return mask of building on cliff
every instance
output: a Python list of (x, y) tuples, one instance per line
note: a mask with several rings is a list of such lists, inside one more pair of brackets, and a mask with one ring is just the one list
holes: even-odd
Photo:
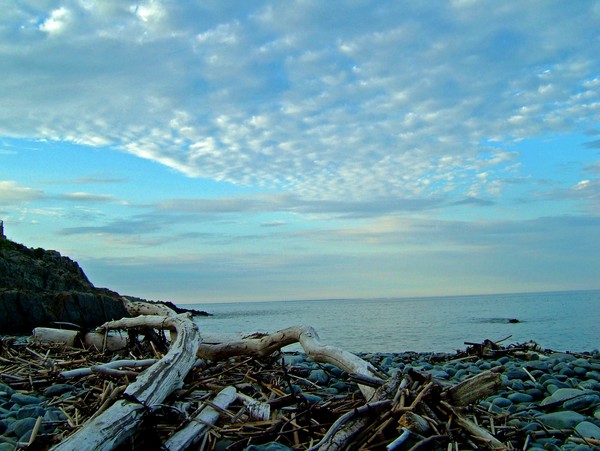
[(4, 225), (3, 220), (0, 220), (0, 239), (4, 239), (7, 237), (4, 234)]

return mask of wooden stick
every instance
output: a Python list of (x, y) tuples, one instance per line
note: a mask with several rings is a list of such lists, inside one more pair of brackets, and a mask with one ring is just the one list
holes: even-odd
[(232, 402), (236, 400), (237, 394), (235, 387), (230, 386), (223, 389), (212, 401), (212, 406), (208, 406), (201, 410), (199, 414), (185, 427), (177, 432), (164, 443), (163, 449), (170, 450), (178, 450), (187, 449), (199, 442), (216, 422), (220, 415), (220, 411), (213, 407), (217, 407), (221, 410), (227, 409)]

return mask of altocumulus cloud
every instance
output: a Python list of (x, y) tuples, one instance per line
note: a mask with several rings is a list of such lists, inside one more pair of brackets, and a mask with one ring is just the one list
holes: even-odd
[[(456, 199), (496, 196), (517, 169), (518, 154), (503, 149), (510, 143), (544, 134), (591, 129), (600, 119), (599, 3), (591, 1), (565, 2), (505, 2), (453, 1), (433, 4), (428, 2), (257, 2), (245, 3), (90, 1), (69, 0), (56, 6), (16, 4), (2, 13), (0, 63), (3, 102), (0, 106), (0, 133), (5, 136), (64, 140), (96, 147), (109, 146), (163, 164), (186, 175), (292, 192), (306, 200), (337, 201), (341, 199), (363, 201), (390, 196), (397, 198), (430, 198), (454, 193)], [(9, 186), (10, 196), (36, 196)]]

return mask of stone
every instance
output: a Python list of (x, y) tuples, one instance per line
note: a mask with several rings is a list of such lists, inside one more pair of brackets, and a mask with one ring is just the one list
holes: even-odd
[(577, 389), (569, 388), (559, 388), (553, 392), (550, 396), (544, 399), (541, 403), (542, 406), (557, 402), (565, 401), (585, 394), (585, 392), (581, 390)]
[(520, 393), (516, 392), (518, 393), (512, 393), (507, 396), (509, 400), (516, 404), (526, 403), (530, 403), (534, 400), (533, 396), (530, 395), (525, 393)]
[(19, 393), (14, 393), (11, 397), (11, 401), (16, 404), (23, 406), (24, 405), (37, 404), (41, 403), (41, 399), (37, 397), (28, 395), (26, 395)]
[(77, 389), (73, 385), (67, 384), (55, 384), (43, 390), (44, 395), (48, 397), (52, 397), (59, 396), (65, 393), (74, 391)]
[(537, 419), (547, 426), (551, 428), (560, 429), (569, 429), (574, 427), (581, 422), (586, 420), (585, 416), (576, 412), (570, 411), (561, 411), (557, 412), (553, 412), (541, 415)]
[(10, 399), (10, 397), (16, 392), (11, 387), (5, 384), (0, 382), (0, 399)]
[(492, 400), (492, 404), (497, 406), (499, 407), (506, 408), (512, 405), (513, 404), (511, 400), (506, 398), (500, 397), (496, 397)]
[(322, 398), (316, 395), (311, 394), (307, 393), (302, 393), (301, 395), (311, 404), (316, 404), (321, 402), (322, 400)]
[(509, 371), (505, 372), (506, 377), (510, 380), (516, 379), (523, 380), (521, 381), (529, 380), (529, 376), (525, 370), (521, 369), (517, 369)]
[(590, 395), (585, 395), (565, 401), (563, 404), (563, 409), (568, 410), (580, 411), (589, 407), (600, 403), (600, 396), (594, 394)]
[(440, 379), (450, 379), (450, 374), (448, 374), (448, 372), (442, 370), (434, 369), (433, 369), (428, 372), (432, 377)]
[(286, 446), (277, 442), (270, 442), (265, 444), (259, 445), (251, 445), (245, 448), (245, 451), (293, 451), (293, 449)]
[(580, 423), (575, 427), (575, 432), (581, 435), (582, 437), (596, 439), (600, 439), (600, 427), (588, 421), (584, 421)]
[(308, 376), (308, 380), (315, 383), (319, 385), (327, 385), (328, 381), (329, 381), (329, 377), (325, 371), (321, 369), (316, 369), (318, 370), (312, 370)]
[(29, 431), (30, 432), (33, 428), (36, 422), (36, 418), (23, 418), (25, 419), (16, 420), (12, 423), (11, 423), (7, 429), (7, 434), (13, 434), (18, 437), (20, 437)]
[(27, 405), (21, 408), (17, 412), (16, 419), (32, 418), (36, 418), (39, 416), (45, 416), (46, 410), (42, 406), (35, 404), (30, 404), (32, 405)]
[[(4, 442), (0, 442), (0, 451), (13, 451), (18, 448), (16, 442), (6, 439), (8, 440)], [(2, 438), (1, 436), (0, 439)]]
[(586, 374), (586, 378), (588, 379), (592, 379), (600, 382), (600, 372), (596, 371), (588, 371)]
[(582, 389), (592, 390), (600, 392), (600, 382), (593, 380), (586, 380), (588, 381), (584, 381), (580, 382), (578, 386)]

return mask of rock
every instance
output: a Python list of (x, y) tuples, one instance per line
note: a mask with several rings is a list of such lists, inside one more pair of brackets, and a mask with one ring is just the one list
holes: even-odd
[(588, 421), (584, 421), (580, 423), (575, 427), (575, 432), (581, 435), (582, 437), (596, 439), (600, 439), (600, 427)]
[(316, 395), (311, 394), (307, 393), (301, 393), (302, 397), (311, 404), (317, 404), (321, 402), (322, 400), (322, 398)]
[(272, 442), (261, 445), (251, 445), (245, 448), (245, 451), (293, 451), (293, 449), (281, 444), (277, 442)]
[(524, 370), (519, 368), (514, 370), (508, 371), (505, 373), (506, 377), (510, 380), (514, 379), (518, 379), (524, 381), (530, 380), (529, 378), (529, 374)]
[(589, 379), (595, 380), (600, 382), (600, 372), (596, 371), (588, 371), (586, 374), (586, 378)]
[(492, 400), (492, 404), (497, 406), (499, 407), (506, 408), (512, 405), (513, 404), (511, 400), (506, 398), (500, 397), (496, 397)]
[(0, 330), (6, 333), (30, 333), (33, 328), (40, 326), (50, 326), (54, 322), (68, 322), (77, 324), (85, 328), (92, 328), (110, 320), (129, 316), (120, 299), (99, 293), (70, 291), (69, 292), (35, 291), (17, 289), (0, 290)]
[[(0, 451), (13, 451), (18, 448), (16, 442), (12, 441), (13, 440), (6, 439), (6, 441), (0, 441)], [(1, 440), (4, 437), (0, 437)]]
[(8, 426), (6, 433), (16, 435), (14, 436), (20, 437), (32, 430), (36, 422), (36, 418), (26, 418), (24, 419), (16, 420)]
[(41, 403), (41, 399), (37, 397), (18, 393), (14, 393), (11, 397), (11, 401), (16, 404), (21, 405), (21, 406), (33, 404), (37, 404)]
[(308, 380), (322, 386), (327, 384), (329, 380), (329, 377), (325, 371), (321, 369), (316, 369), (318, 370), (312, 370), (308, 376)]
[(543, 400), (540, 405), (544, 406), (550, 404), (558, 402), (564, 401), (584, 395), (586, 393), (583, 391), (578, 389), (568, 388), (560, 388), (555, 390), (551, 395)]
[(75, 387), (69, 384), (55, 384), (43, 390), (46, 397), (52, 397), (59, 396), (65, 393), (75, 391), (76, 389)]
[(560, 429), (569, 429), (574, 427), (581, 422), (586, 420), (585, 416), (573, 411), (561, 411), (544, 414), (539, 416), (536, 418), (547, 426), (551, 428)]
[(563, 409), (568, 410), (580, 411), (589, 407), (600, 403), (600, 396), (593, 394), (585, 395), (565, 401), (563, 404)]
[(56, 251), (40, 249), (32, 249), (3, 238), (0, 242), (0, 330), (4, 333), (24, 333), (29, 334), (34, 327), (51, 325), (52, 322), (71, 322), (85, 328), (95, 327), (107, 321), (128, 316), (119, 295), (109, 290), (94, 287), (78, 264), (74, 261)]
[(16, 419), (32, 418), (36, 418), (39, 416), (45, 416), (46, 410), (42, 406), (35, 404), (30, 404), (32, 405), (27, 405), (23, 407), (18, 410), (16, 415)]
[(512, 393), (507, 396), (509, 400), (516, 404), (527, 403), (534, 401), (534, 397), (528, 394), (522, 393), (517, 393), (519, 392), (515, 393)]
[(10, 398), (15, 392), (11, 387), (5, 384), (0, 382), (0, 399), (10, 399)]

